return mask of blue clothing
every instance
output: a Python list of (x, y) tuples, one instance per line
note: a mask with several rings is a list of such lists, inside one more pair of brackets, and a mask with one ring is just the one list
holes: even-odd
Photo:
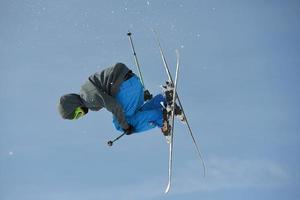
[[(134, 76), (121, 84), (119, 91), (115, 97), (120, 104), (123, 109), (127, 122), (133, 126), (135, 133), (143, 132), (156, 127), (163, 127), (163, 122), (162, 108), (161, 102), (166, 103), (165, 97), (161, 94), (157, 95), (150, 100), (144, 103), (144, 90), (139, 78), (135, 74)], [(113, 122), (117, 130), (123, 131), (116, 117), (113, 115)]]

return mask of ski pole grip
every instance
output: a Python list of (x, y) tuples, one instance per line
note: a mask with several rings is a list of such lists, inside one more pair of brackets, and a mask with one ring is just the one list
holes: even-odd
[(110, 148), (113, 144), (113, 141), (108, 141), (107, 144)]

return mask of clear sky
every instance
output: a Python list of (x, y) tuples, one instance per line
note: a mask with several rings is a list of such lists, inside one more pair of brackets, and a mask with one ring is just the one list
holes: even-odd
[[(101, 199), (110, 200), (210, 199), (221, 200), (255, 199), (261, 200), (300, 199), (300, 125), (299, 121), (300, 79), (300, 2), (291, 0), (282, 1), (276, 0), (235, 0), (180, 0), (149, 1), (141, 0), (108, 1), (94, 0), (0, 0), (0, 101), (1, 107), (0, 124), (0, 200), (7, 200), (97, 200)], [(201, 166), (184, 125), (176, 123), (174, 150), (173, 186), (168, 196), (163, 193), (168, 179), (168, 147), (159, 129), (152, 130), (146, 133), (123, 138), (110, 149), (105, 143), (119, 134), (112, 126), (111, 114), (106, 111), (89, 113), (86, 117), (76, 122), (61, 120), (56, 108), (59, 97), (66, 93), (77, 92), (89, 75), (117, 62), (123, 62), (136, 71), (127, 34), (128, 29), (133, 32), (133, 38), (147, 88), (153, 93), (161, 92), (159, 86), (167, 79), (151, 28), (159, 32), (171, 70), (175, 70), (175, 48), (181, 51), (181, 67), (178, 90), (187, 115), (203, 152), (207, 165), (207, 176), (203, 179)]]

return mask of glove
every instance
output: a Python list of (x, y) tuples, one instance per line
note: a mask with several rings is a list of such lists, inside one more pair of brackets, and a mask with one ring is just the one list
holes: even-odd
[(145, 90), (144, 93), (144, 100), (146, 101), (152, 99), (153, 95), (151, 94), (150, 93), (148, 90)]
[(134, 128), (130, 123), (129, 126), (126, 130), (125, 128), (124, 131), (126, 134), (126, 135), (130, 135), (134, 133)]

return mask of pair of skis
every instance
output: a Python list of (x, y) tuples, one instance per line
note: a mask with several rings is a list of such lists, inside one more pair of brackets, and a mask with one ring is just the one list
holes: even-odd
[(178, 76), (179, 69), (180, 63), (180, 57), (179, 52), (180, 51), (176, 50), (176, 56), (177, 60), (176, 67), (175, 80), (174, 82), (168, 66), (165, 55), (161, 46), (159, 38), (157, 33), (153, 30), (154, 33), (156, 37), (164, 67), (168, 76), (169, 82), (174, 86), (173, 91), (173, 101), (171, 115), (171, 139), (169, 145), (169, 170), (168, 182), (167, 186), (165, 190), (165, 194), (169, 192), (171, 187), (172, 171), (173, 150), (174, 129), (175, 104), (176, 100), (177, 100), (181, 109), (185, 119), (185, 123), (187, 127), (198, 155), (202, 163), (203, 169), (203, 176), (205, 176), (206, 172), (206, 168), (204, 160), (193, 133), (184, 110), (178, 94), (177, 92)]
[[(152, 30), (156, 38), (159, 48), (164, 67), (168, 77), (169, 81), (173, 87), (173, 98), (171, 106), (171, 137), (169, 145), (169, 163), (168, 178), (168, 182), (167, 186), (165, 190), (165, 194), (169, 192), (171, 187), (172, 171), (173, 150), (174, 128), (175, 108), (175, 104), (177, 100), (182, 111), (188, 131), (191, 137), (196, 150), (199, 157), (202, 163), (203, 169), (203, 176), (205, 176), (206, 172), (206, 167), (202, 155), (195, 138), (185, 113), (181, 102), (178, 94), (177, 93), (178, 73), (179, 75), (180, 57), (179, 52), (180, 51), (176, 50), (176, 56), (177, 60), (176, 67), (175, 82), (173, 79), (169, 69), (163, 49), (162, 49), (158, 35), (154, 30)], [(145, 87), (140, 68), (134, 48), (132, 41), (131, 34), (129, 31), (127, 34), (129, 37), (132, 48), (135, 58), (135, 60), (144, 89), (145, 89)], [(150, 94), (147, 89), (145, 92), (146, 96), (150, 95)], [(112, 144), (115, 140), (113, 141), (109, 141), (109, 146), (113, 145)]]

